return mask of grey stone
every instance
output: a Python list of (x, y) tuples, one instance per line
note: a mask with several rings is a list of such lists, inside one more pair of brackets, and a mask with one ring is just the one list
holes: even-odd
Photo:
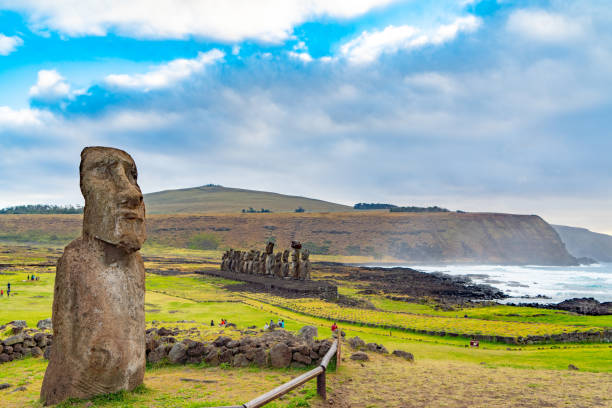
[(232, 363), (233, 366), (238, 367), (246, 367), (250, 365), (250, 362), (244, 354), (238, 354), (234, 356)]
[(287, 367), (290, 365), (292, 358), (292, 353), (290, 348), (284, 343), (276, 343), (270, 350), (270, 361), (272, 366), (276, 368), (282, 368)]
[(167, 356), (167, 352), (165, 346), (161, 345), (154, 349), (154, 350), (150, 351), (147, 357), (147, 361), (150, 363), (157, 363), (162, 360)]
[(7, 383), (2, 383), (4, 384), (0, 384), (0, 390), (3, 390), (11, 387), (11, 384)]
[(8, 323), (8, 324), (13, 326), (16, 327), (26, 328), (27, 326), (27, 324), (25, 320), (16, 320), (14, 321)]
[(31, 349), (31, 355), (34, 357), (39, 357), (43, 355), (43, 352), (41, 348), (39, 347), (34, 347), (32, 348)]
[(312, 360), (309, 356), (303, 354), (298, 352), (295, 353), (294, 352), (292, 358), (293, 360), (304, 364), (307, 365), (311, 364)]
[(168, 360), (173, 363), (177, 364), (178, 363), (184, 363), (186, 360), (186, 355), (187, 347), (182, 343), (175, 343), (172, 348), (168, 354)]
[(46, 318), (48, 319), (45, 319), (38, 321), (37, 326), (38, 329), (43, 330), (52, 330), (52, 319), (50, 318)]
[(355, 349), (358, 349), (365, 346), (366, 344), (364, 340), (357, 336), (354, 337), (349, 339), (348, 342), (351, 347)]
[(5, 339), (3, 342), (5, 346), (10, 346), (14, 345), (18, 343), (22, 343), (26, 337), (24, 333), (19, 333), (19, 334), (11, 336)]
[(312, 326), (308, 325), (310, 326), (305, 326), (300, 329), (297, 336), (302, 338), (308, 342), (313, 342), (314, 338), (318, 336), (318, 330), (316, 326)]
[(350, 357), (351, 360), (362, 361), (368, 361), (369, 359), (368, 355), (364, 352), (354, 352)]
[(398, 357), (404, 358), (405, 359), (411, 362), (414, 361), (414, 357), (413, 354), (405, 351), (399, 350), (394, 350), (392, 354)]

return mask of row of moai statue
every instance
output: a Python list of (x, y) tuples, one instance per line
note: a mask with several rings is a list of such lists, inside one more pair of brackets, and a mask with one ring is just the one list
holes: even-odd
[(257, 250), (243, 251), (231, 249), (225, 252), (222, 257), (221, 270), (224, 270), (247, 274), (272, 276), (285, 279), (306, 280), (311, 280), (311, 265), (309, 259), (309, 253), (308, 249), (301, 250), (301, 244), (295, 240), (291, 242), (292, 251), (288, 250), (274, 254), (273, 249), (275, 244), (271, 242), (267, 243), (265, 252), (255, 251)]

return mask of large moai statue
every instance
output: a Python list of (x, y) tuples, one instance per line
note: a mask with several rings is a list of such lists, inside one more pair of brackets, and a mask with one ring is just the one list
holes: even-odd
[(282, 254), (282, 277), (286, 277), (290, 276), (289, 273), (289, 257), (290, 251), (288, 250), (284, 250)]
[(304, 249), (301, 255), (302, 259), (300, 263), (299, 278), (301, 280), (310, 280), (311, 278), (311, 264), (309, 260), (309, 256), (310, 254), (308, 249)]
[(242, 258), (240, 268), (240, 272), (246, 274), (247, 269), (247, 265), (248, 261), (249, 253), (245, 251), (245, 252), (242, 253)]
[(297, 241), (292, 241), (291, 245), (292, 249), (291, 256), (291, 261), (289, 264), (289, 275), (291, 278), (296, 280), (299, 279), (300, 273), (299, 269), (300, 265), (300, 251), (302, 247), (301, 243)]
[(281, 278), (283, 277), (282, 257), (283, 253), (279, 252), (277, 252), (274, 256), (273, 272), (273, 276), (275, 276)]
[(234, 258), (234, 262), (233, 271), (236, 272), (240, 272), (241, 265), (242, 259), (242, 252), (240, 251), (235, 251)]
[(269, 242), (266, 244), (265, 255), (266, 253), (265, 274), (273, 277), (274, 273), (274, 262), (275, 258), (273, 254), (274, 242)]
[(269, 256), (267, 253), (263, 252), (262, 252), (260, 257), (259, 268), (258, 272), (256, 273), (259, 275), (266, 275), (266, 266), (268, 261), (267, 260)]
[(42, 383), (41, 398), (45, 405), (56, 404), (70, 398), (89, 398), (97, 395), (133, 389), (142, 383), (145, 370), (145, 315), (144, 311), (145, 271), (139, 250), (146, 239), (144, 202), (137, 180), (136, 166), (130, 155), (121, 150), (104, 147), (89, 147), (82, 150), (80, 166), (80, 187), (85, 200), (82, 234), (68, 245), (58, 261), (55, 281), (52, 319), (54, 334), (49, 363)]
[(255, 275), (257, 275), (259, 274), (260, 262), (260, 251), (255, 251), (255, 253), (252, 268), (251, 273)]

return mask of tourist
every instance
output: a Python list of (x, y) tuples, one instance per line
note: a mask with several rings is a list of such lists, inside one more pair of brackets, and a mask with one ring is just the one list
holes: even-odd
[(0, 289), (0, 297), (4, 296), (2, 295), (4, 294), (2, 289)]
[(269, 327), (268, 323), (265, 323), (263, 330), (264, 330), (264, 331), (269, 329), (270, 325)]
[(336, 323), (335, 321), (331, 327), (332, 333), (335, 333), (338, 328), (337, 324)]
[(210, 322), (211, 327), (214, 327), (215, 323), (214, 325), (214, 320), (211, 320), (211, 324)]
[(274, 326), (273, 318), (272, 320), (271, 318), (269, 326), (272, 327)]
[(284, 319), (280, 321), (282, 322), (280, 323), (281, 325), (280, 327), (284, 329), (285, 328), (285, 324)]

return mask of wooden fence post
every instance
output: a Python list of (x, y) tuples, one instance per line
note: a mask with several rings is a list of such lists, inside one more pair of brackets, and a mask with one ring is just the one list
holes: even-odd
[(326, 372), (325, 370), (317, 376), (317, 393), (321, 398), (325, 400), (326, 398)]

